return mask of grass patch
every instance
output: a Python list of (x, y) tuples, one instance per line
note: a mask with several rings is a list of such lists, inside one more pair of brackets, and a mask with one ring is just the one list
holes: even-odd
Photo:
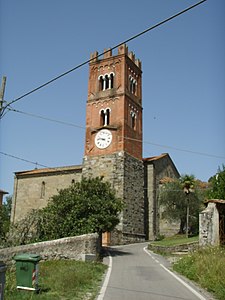
[(52, 299), (56, 300), (60, 299), (69, 300), (75, 299), (79, 300), (83, 299), (87, 300), (91, 300), (95, 299), (101, 284), (102, 277), (107, 267), (100, 263), (87, 262), (67, 260), (63, 260), (59, 261), (48, 261), (39, 263), (39, 281), (40, 293), (38, 294), (31, 291), (18, 291), (16, 287), (15, 268), (9, 268), (6, 273), (5, 298), (7, 300), (13, 299), (18, 300), (33, 299), (48, 300)]
[(196, 282), (208, 291), (213, 293), (219, 300), (225, 300), (225, 248), (220, 247), (216, 248), (211, 247), (206, 249), (201, 249), (198, 251), (184, 257), (177, 262), (173, 265), (173, 269), (179, 273)]
[(159, 241), (157, 241), (151, 242), (152, 245), (165, 246), (173, 246), (185, 244), (193, 242), (197, 242), (199, 239), (199, 237), (197, 236), (187, 238), (183, 235), (175, 235), (177, 236), (167, 237)]

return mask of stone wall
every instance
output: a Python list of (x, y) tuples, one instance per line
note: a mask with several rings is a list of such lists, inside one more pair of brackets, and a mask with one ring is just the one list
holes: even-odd
[(36, 243), (20, 246), (8, 248), (0, 249), (0, 261), (3, 261), (7, 263), (11, 262), (16, 254), (27, 253), (39, 254), (42, 258), (42, 260), (68, 259), (79, 260), (86, 260), (90, 259), (93, 260), (97, 260), (100, 252), (100, 242), (98, 234), (88, 234), (79, 236), (64, 238), (55, 240)]
[(14, 192), (13, 196), (12, 207), (11, 222), (13, 223), (20, 220), (24, 218), (28, 212), (32, 209), (40, 209), (47, 205), (49, 198), (58, 193), (58, 189), (63, 189), (69, 187), (73, 181), (81, 181), (82, 167), (80, 166), (68, 166), (70, 167), (65, 167), (45, 169), (37, 169), (29, 171), (15, 173), (14, 188)]
[(143, 162), (134, 158), (130, 156), (125, 153), (124, 160), (124, 200), (126, 205), (124, 210), (123, 217), (123, 233), (133, 234), (139, 236), (143, 235), (144, 239), (144, 188), (143, 190), (144, 184), (144, 173)]
[(159, 202), (159, 198), (160, 180), (166, 177), (174, 178), (178, 178), (180, 175), (172, 161), (169, 155), (165, 153), (159, 156), (144, 159), (144, 169), (145, 177), (144, 175), (145, 184), (144, 182), (145, 194), (145, 209), (147, 213), (145, 218), (146, 220), (146, 234), (148, 240), (154, 240), (158, 235), (162, 235), (169, 236), (179, 231), (179, 223), (175, 222), (172, 223), (167, 220), (162, 218), (161, 207)]
[(219, 233), (219, 213), (216, 206), (216, 203), (208, 203), (207, 208), (200, 213), (199, 216), (199, 242), (200, 246), (205, 246), (209, 245), (216, 246), (220, 244)]
[(120, 216), (120, 222), (117, 226), (116, 230), (111, 234), (111, 244), (116, 244), (127, 243), (128, 241), (141, 240), (145, 240), (144, 225), (144, 193), (143, 189), (144, 179), (143, 162), (127, 154), (126, 152), (121, 151), (110, 155), (89, 156), (84, 158), (83, 169), (83, 175), (95, 177), (98, 176), (103, 176), (105, 180), (110, 182), (112, 186), (116, 191), (118, 197), (124, 201), (125, 205), (124, 209)]
[(148, 249), (152, 250), (153, 252), (156, 251), (169, 254), (176, 252), (180, 252), (185, 251), (191, 252), (196, 250), (199, 249), (199, 242), (192, 242), (188, 243), (174, 246), (162, 246), (156, 245), (152, 243), (151, 242), (148, 246)]

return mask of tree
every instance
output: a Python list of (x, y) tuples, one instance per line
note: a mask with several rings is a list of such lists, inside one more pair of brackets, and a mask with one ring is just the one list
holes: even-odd
[(39, 217), (39, 221), (37, 225), (38, 234), (40, 240), (44, 240), (60, 238), (68, 236), (72, 236), (96, 232), (101, 233), (107, 231), (111, 231), (119, 222), (119, 214), (123, 207), (122, 201), (116, 197), (115, 190), (113, 190), (108, 182), (104, 182), (102, 178), (97, 177), (92, 179), (82, 178), (81, 182), (77, 182), (65, 189), (60, 190), (59, 193), (51, 198), (47, 206), (40, 211)]
[(4, 241), (9, 230), (10, 224), (11, 207), (12, 205), (12, 196), (8, 196), (7, 198), (6, 196), (6, 202), (3, 203), (0, 207), (0, 237), (1, 243)]
[(221, 169), (219, 166), (218, 170), (217, 174), (216, 174), (212, 177), (209, 180), (210, 185), (208, 190), (207, 193), (207, 198), (210, 199), (218, 199), (225, 200), (225, 165), (222, 165)]
[[(162, 216), (170, 220), (176, 220), (180, 221), (180, 226), (179, 233), (185, 233), (187, 225), (187, 207), (189, 201), (189, 211), (188, 215), (189, 223), (189, 230), (194, 231), (194, 232), (198, 231), (198, 226), (199, 212), (201, 208), (203, 201), (203, 196), (202, 192), (198, 188), (200, 182), (194, 179), (195, 190), (189, 194), (188, 199), (184, 191), (184, 182), (187, 183), (187, 179), (190, 179), (188, 175), (184, 175), (179, 179), (173, 179), (163, 184), (160, 191), (159, 196), (159, 201), (163, 208), (163, 212)], [(191, 180), (195, 178), (191, 176)]]
[(186, 214), (186, 236), (188, 239), (189, 223), (189, 219), (190, 201), (190, 194), (194, 192), (195, 178), (193, 175), (185, 175), (180, 179), (183, 190), (186, 196), (186, 207), (187, 205)]

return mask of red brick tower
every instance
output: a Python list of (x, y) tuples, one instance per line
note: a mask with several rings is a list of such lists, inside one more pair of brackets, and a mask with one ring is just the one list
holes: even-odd
[(100, 61), (96, 56), (99, 54), (96, 52), (91, 55), (92, 60), (90, 64), (88, 91), (87, 109), (86, 118), (86, 138), (85, 155), (90, 156), (114, 153), (120, 151), (124, 151), (137, 159), (142, 160), (142, 101), (141, 88), (142, 84), (141, 79), (142, 74), (140, 61), (135, 59), (135, 55), (131, 52), (129, 54), (126, 45), (121, 45), (118, 50), (118, 55), (112, 57), (112, 50), (108, 51)]
[(110, 49), (105, 53), (102, 59), (97, 58), (98, 54), (97, 51), (91, 55), (92, 60), (89, 65), (89, 76), (88, 93), (86, 117), (86, 130), (85, 153), (82, 172), (84, 176), (103, 176), (105, 180), (109, 181), (116, 191), (118, 196), (124, 201), (125, 207), (121, 215), (121, 221), (117, 228), (110, 237), (110, 244), (114, 244), (130, 242), (144, 239), (144, 175), (142, 157), (142, 96), (141, 94), (142, 80), (141, 62), (137, 60), (132, 52), (128, 53), (128, 49), (125, 44), (119, 47), (117, 55), (113, 56)]

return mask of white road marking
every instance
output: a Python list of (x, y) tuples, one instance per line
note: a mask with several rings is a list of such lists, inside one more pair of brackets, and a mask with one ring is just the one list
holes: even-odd
[[(164, 266), (165, 265), (159, 264), (160, 266), (176, 279), (181, 283), (194, 294), (201, 300), (208, 300), (200, 294), (195, 290), (188, 284), (184, 281), (171, 271)], [(150, 254), (152, 253), (148, 252), (147, 247), (144, 247), (143, 250), (152, 258), (158, 263), (160, 263)]]
[(97, 300), (103, 300), (104, 298), (105, 293), (107, 288), (111, 273), (112, 269), (112, 257), (109, 252), (109, 264), (106, 276), (105, 277), (103, 284), (98, 297)]

